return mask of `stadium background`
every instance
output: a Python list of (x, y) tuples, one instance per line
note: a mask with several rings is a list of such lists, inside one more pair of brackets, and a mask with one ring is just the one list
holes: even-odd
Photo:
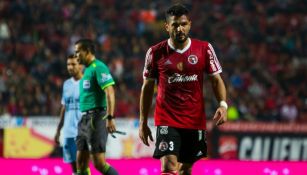
[[(60, 159), (61, 150), (52, 141), (59, 114), (62, 83), (68, 76), (66, 69), (66, 55), (73, 52), (73, 43), (83, 36), (97, 41), (97, 56), (108, 64), (116, 81), (117, 102), (116, 115), (119, 119), (118, 126), (128, 132), (128, 136), (120, 136), (116, 139), (110, 138), (108, 158), (121, 168), (123, 161), (132, 168), (134, 164), (145, 164), (135, 172), (139, 174), (153, 174), (159, 172), (159, 163), (149, 159), (153, 149), (144, 147), (137, 138), (137, 123), (140, 86), (142, 82), (142, 69), (144, 62), (144, 56), (149, 46), (166, 38), (168, 34), (163, 30), (164, 11), (171, 4), (180, 1), (148, 0), (132, 0), (128, 1), (112, 0), (58, 0), (54, 1), (46, 0), (37, 1), (33, 0), (2, 0), (0, 4), (0, 146), (1, 164), (8, 169), (7, 174), (13, 174), (14, 164), (25, 165), (24, 174), (60, 174), (70, 170)], [(207, 1), (195, 0), (193, 1), (183, 1), (191, 11), (192, 24), (191, 37), (211, 42), (223, 67), (223, 78), (227, 85), (229, 109), (228, 113), (230, 122), (221, 128), (216, 128), (209, 122), (210, 161), (202, 161), (195, 167), (194, 174), (229, 174), (236, 172), (232, 165), (242, 166), (259, 171), (253, 173), (264, 174), (299, 174), (307, 171), (306, 165), (307, 155), (307, 89), (307, 80), (306, 37), (307, 29), (306, 0), (248, 0), (240, 1), (213, 0)], [(212, 94), (210, 87), (206, 86), (205, 95), (208, 122), (212, 117), (217, 104)], [(255, 161), (246, 165), (246, 161)], [(300, 164), (301, 171), (297, 171)]]

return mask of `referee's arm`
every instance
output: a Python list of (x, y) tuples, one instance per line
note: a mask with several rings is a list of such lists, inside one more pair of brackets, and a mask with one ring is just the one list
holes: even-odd
[(115, 104), (115, 94), (114, 87), (111, 85), (106, 87), (105, 86), (104, 91), (106, 95), (107, 109), (106, 114), (109, 115), (114, 116)]
[(111, 133), (117, 130), (116, 129), (114, 119), (115, 102), (115, 93), (113, 85), (109, 85), (111, 86), (108, 86), (103, 89), (106, 95), (106, 101), (107, 105), (106, 114), (107, 116), (111, 116), (111, 117), (107, 119), (107, 128), (110, 133)]

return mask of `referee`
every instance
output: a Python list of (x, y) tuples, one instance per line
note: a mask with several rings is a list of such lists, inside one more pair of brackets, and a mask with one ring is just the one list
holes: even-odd
[(112, 133), (116, 131), (115, 120), (114, 122), (115, 94), (113, 86), (115, 83), (107, 66), (95, 57), (95, 46), (93, 41), (88, 39), (80, 39), (75, 44), (75, 53), (81, 64), (85, 65), (84, 75), (80, 81), (79, 87), (80, 91), (80, 109), (82, 113), (82, 118), (78, 125), (78, 135), (76, 140), (77, 146), (77, 175), (88, 175), (87, 169), (91, 154), (93, 162), (96, 169), (101, 173), (105, 175), (117, 175), (118, 173), (114, 168), (107, 163), (105, 159), (106, 145), (108, 133)]

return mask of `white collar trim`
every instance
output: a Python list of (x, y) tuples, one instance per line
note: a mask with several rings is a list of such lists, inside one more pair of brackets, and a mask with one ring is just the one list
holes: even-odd
[(192, 39), (188, 38), (188, 43), (184, 48), (180, 50), (181, 49), (176, 49), (171, 43), (171, 42), (169, 38), (167, 42), (169, 46), (169, 47), (175, 51), (181, 54), (188, 50), (190, 48), (191, 44), (191, 40)]

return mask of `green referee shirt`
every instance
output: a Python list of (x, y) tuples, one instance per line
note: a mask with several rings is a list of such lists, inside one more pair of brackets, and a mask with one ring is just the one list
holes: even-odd
[(112, 77), (108, 68), (103, 62), (96, 59), (90, 63), (90, 65), (85, 68), (84, 74), (81, 80), (79, 85), (80, 89), (80, 109), (82, 112), (99, 107), (106, 107), (106, 96), (104, 90), (107, 87), (111, 85), (116, 84), (115, 83)]

